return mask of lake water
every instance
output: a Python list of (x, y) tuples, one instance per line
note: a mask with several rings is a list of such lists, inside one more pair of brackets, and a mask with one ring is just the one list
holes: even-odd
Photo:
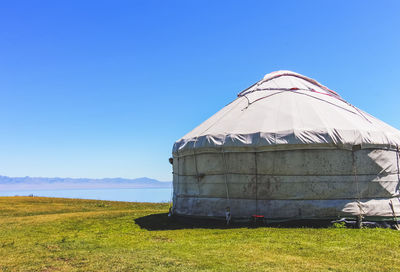
[(29, 190), (7, 191), (0, 191), (0, 196), (28, 196), (30, 195), (48, 197), (73, 198), (87, 199), (106, 200), (119, 201), (142, 202), (169, 202), (171, 199), (172, 189), (168, 188), (164, 188), (158, 189), (154, 188), (152, 189), (73, 189), (51, 190)]

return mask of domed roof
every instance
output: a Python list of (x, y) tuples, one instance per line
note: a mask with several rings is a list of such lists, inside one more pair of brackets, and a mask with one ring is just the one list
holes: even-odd
[(354, 145), (358, 145), (362, 148), (385, 148), (394, 149), (400, 146), (400, 131), (394, 128), (345, 101), (335, 92), (312, 79), (290, 71), (276, 71), (268, 74), (261, 80), (238, 94), (236, 99), (183, 137), (174, 144), (173, 153), (178, 154), (189, 152), (214, 149), (222, 148), (227, 151), (234, 151), (244, 149), (258, 150), (275, 149), (343, 148), (351, 150)]

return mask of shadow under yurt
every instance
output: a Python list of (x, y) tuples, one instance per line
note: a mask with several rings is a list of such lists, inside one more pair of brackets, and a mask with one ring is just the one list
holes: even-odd
[(334, 220), (340, 218), (355, 218), (373, 221), (397, 221), (400, 211), (399, 185), (400, 181), (399, 156), (400, 131), (348, 103), (336, 93), (312, 79), (290, 71), (278, 71), (266, 75), (263, 79), (240, 93), (236, 99), (175, 143), (173, 149), (173, 204), (172, 211), (173, 215), (240, 220), (259, 218), (269, 221), (315, 219), (322, 220)]

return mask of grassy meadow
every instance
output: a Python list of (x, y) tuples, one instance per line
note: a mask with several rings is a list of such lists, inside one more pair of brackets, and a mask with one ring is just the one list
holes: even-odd
[(264, 227), (254, 228), (243, 226), (228, 228), (223, 225), (194, 225), (169, 220), (167, 216), (168, 204), (135, 203), (34, 197), (0, 197), (0, 271), (398, 271), (400, 267), (400, 232), (387, 229), (346, 229), (324, 228), (317, 229), (307, 228), (270, 228)]

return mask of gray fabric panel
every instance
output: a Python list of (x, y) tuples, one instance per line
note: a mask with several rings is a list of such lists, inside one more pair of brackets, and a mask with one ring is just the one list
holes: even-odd
[[(399, 195), (400, 178), (398, 173), (396, 152), (385, 150), (359, 150), (354, 152), (355, 169), (357, 173), (356, 178), (353, 173), (353, 159), (351, 151), (343, 150), (295, 150), (293, 151), (280, 151), (257, 153), (244, 152), (240, 153), (226, 153), (196, 154), (196, 159), (191, 155), (174, 159), (174, 208), (178, 212), (184, 210), (183, 214), (190, 215), (197, 215), (203, 209), (211, 209), (206, 212), (214, 215), (219, 213), (218, 209), (227, 204), (227, 192), (231, 202), (240, 206), (241, 213), (246, 213), (253, 209), (257, 199), (260, 210), (267, 210), (270, 214), (277, 203), (303, 203), (295, 201), (305, 201), (301, 213), (311, 217), (314, 208), (307, 212), (307, 207), (313, 203), (326, 203), (321, 201), (327, 201), (335, 207), (336, 211), (355, 212), (358, 208), (357, 199), (370, 199), (364, 210), (371, 216), (388, 216), (387, 200)], [(292, 214), (298, 213), (296, 205), (289, 204), (285, 208), (285, 213)], [(322, 211), (326, 211), (328, 216), (333, 216), (329, 208), (319, 208), (314, 215), (321, 216)], [(338, 201), (347, 203), (340, 210), (335, 203)], [(213, 206), (214, 201), (223, 206)], [(196, 174), (196, 162), (199, 175)], [(207, 200), (213, 203), (207, 204)], [(396, 212), (400, 215), (400, 209)]]
[[(257, 174), (287, 175), (353, 175), (353, 163), (352, 152), (347, 150), (298, 150), (284, 151), (258, 152), (257, 155), (253, 152), (247, 152), (225, 153), (208, 153), (196, 154), (196, 160), (198, 173), (207, 175), (214, 174), (234, 173), (245, 174), (255, 174), (255, 155), (257, 158)], [(374, 174), (377, 175), (388, 173), (398, 173), (396, 161), (396, 151), (364, 149), (354, 152), (354, 156), (356, 171), (358, 175)], [(179, 175), (196, 175), (196, 167), (193, 155), (179, 157)], [(173, 172), (177, 171), (178, 167), (176, 165)], [(225, 156), (226, 168), (224, 163), (223, 156)]]
[(228, 191), (230, 198), (245, 199), (283, 199), (329, 199), (348, 198), (352, 199), (357, 198), (383, 198), (392, 197), (398, 195), (398, 187), (399, 181), (397, 175), (389, 175), (384, 177), (368, 176), (359, 176), (356, 182), (353, 176), (274, 176), (258, 175), (256, 181), (256, 175), (245, 175), (229, 174), (227, 177), (227, 184), (225, 184), (225, 179), (224, 175), (214, 175), (204, 176), (198, 183), (196, 176), (181, 176), (179, 185), (175, 184), (174, 187), (178, 195), (209, 197), (217, 197), (221, 198), (226, 197)]
[(396, 210), (400, 212), (400, 203), (398, 198), (386, 199), (360, 199), (360, 205), (357, 201), (344, 199), (328, 200), (258, 200), (257, 209), (255, 200), (233, 199), (229, 200), (222, 198), (191, 198), (179, 197), (175, 206), (174, 214), (181, 215), (200, 216), (205, 217), (209, 216), (225, 218), (225, 208), (229, 206), (233, 218), (249, 218), (254, 214), (258, 214), (273, 219), (284, 218), (288, 219), (311, 218), (337, 218), (345, 216), (356, 216), (361, 213), (365, 216), (372, 216), (393, 217), (392, 211), (389, 205), (389, 201), (392, 200)]

